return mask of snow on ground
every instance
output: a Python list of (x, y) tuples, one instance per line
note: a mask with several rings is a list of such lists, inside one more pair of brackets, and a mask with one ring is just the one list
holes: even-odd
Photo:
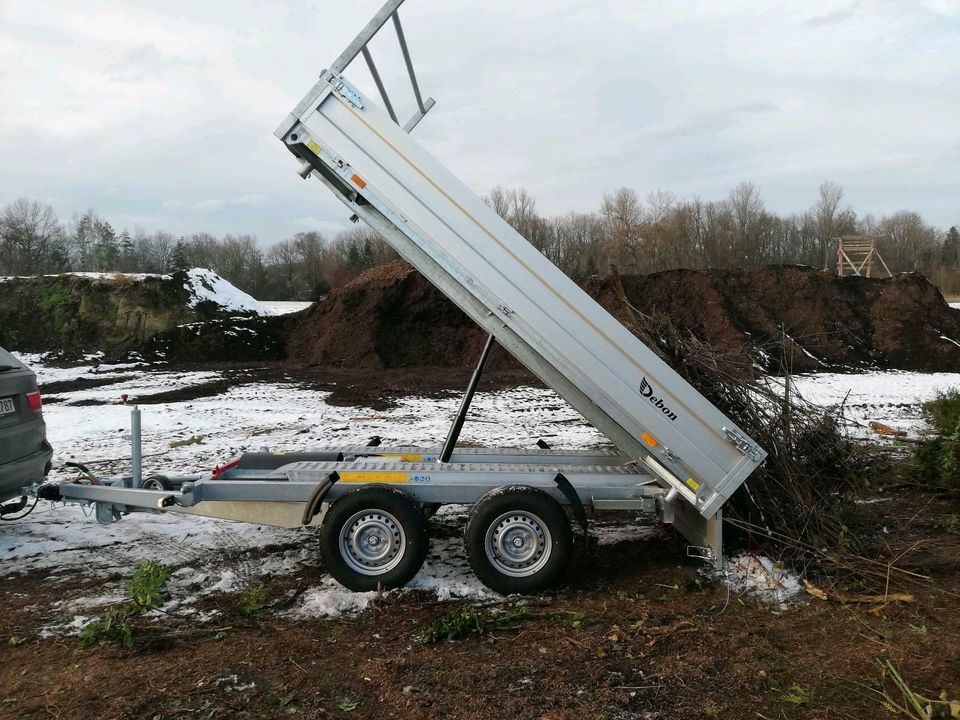
[(751, 554), (744, 554), (729, 560), (720, 575), (731, 592), (737, 595), (748, 595), (768, 604), (777, 606), (783, 609), (787, 608), (802, 595), (803, 589), (800, 579), (781, 565), (764, 556)]
[(301, 311), (308, 308), (314, 304), (313, 302), (295, 301), (259, 301), (260, 305), (266, 308), (270, 314), (277, 315), (283, 315)]
[(960, 373), (928, 373), (887, 371), (855, 374), (824, 373), (793, 376), (792, 382), (803, 398), (818, 405), (826, 406), (843, 404), (852, 436), (867, 437), (873, 435), (867, 426), (870, 421), (877, 421), (908, 432), (913, 436), (925, 430), (920, 404), (935, 398), (940, 391), (960, 388)]
[[(271, 575), (289, 575), (321, 564), (315, 528), (284, 529), (175, 514), (134, 514), (105, 527), (76, 506), (54, 506), (45, 502), (26, 520), (0, 524), (0, 577), (30, 572), (65, 581), (77, 576), (104, 580), (101, 594), (64, 600), (54, 614), (73, 617), (51, 631), (68, 631), (122, 589), (122, 582), (143, 560), (154, 559), (174, 567), (172, 608), (187, 614), (199, 597), (238, 592)], [(248, 449), (296, 450), (308, 446), (363, 444), (377, 434), (385, 444), (438, 446), (459, 403), (459, 396), (400, 398), (388, 409), (331, 405), (327, 393), (306, 389), (292, 382), (242, 383), (217, 396), (143, 406), (145, 474), (174, 468), (180, 473), (202, 473)], [(90, 364), (68, 370), (45, 367), (40, 356), (24, 356), (44, 381), (123, 374), (122, 383), (58, 394), (60, 400), (45, 407), (49, 437), (55, 449), (53, 480), (68, 479), (65, 460), (81, 460), (100, 473), (117, 474), (127, 470), (129, 409), (116, 402), (122, 392), (139, 397), (207, 382), (221, 377), (217, 372), (177, 373), (134, 366), (96, 366), (96, 355), (87, 359)], [(533, 447), (541, 437), (557, 448), (605, 447), (606, 441), (552, 391), (532, 387), (477, 394), (460, 440), (465, 445)], [(876, 373), (853, 375), (825, 374), (794, 377), (797, 389), (812, 402), (828, 405), (846, 400), (847, 412), (859, 423), (878, 420), (913, 431), (921, 430), (918, 404), (944, 388), (960, 386), (960, 374)], [(431, 592), (437, 599), (494, 597), (470, 572), (460, 538), (466, 510), (454, 506), (443, 508), (431, 522), (434, 532), (428, 559), (410, 587)], [(794, 583), (766, 558), (734, 558), (727, 579), (732, 591), (752, 593), (780, 602), (793, 591)], [(287, 612), (296, 616), (330, 616), (361, 611), (374, 599), (372, 594), (350, 593), (328, 578), (305, 592)], [(592, 531), (601, 545), (640, 540), (656, 531), (628, 517), (623, 522), (595, 523)], [(169, 442), (197, 437), (201, 441), (170, 449)]]
[(212, 270), (199, 268), (193, 268), (187, 272), (188, 279), (185, 287), (191, 294), (190, 307), (196, 307), (200, 302), (210, 301), (230, 311), (251, 312), (263, 315), (270, 314), (269, 310), (248, 294), (240, 290)]
[(84, 360), (90, 365), (79, 365), (71, 367), (53, 367), (46, 365), (43, 354), (10, 352), (15, 357), (28, 366), (36, 373), (38, 383), (42, 384), (54, 382), (76, 380), (82, 378), (106, 378), (122, 376), (126, 370), (145, 367), (144, 363), (133, 362), (120, 364), (102, 364), (98, 361), (103, 357), (103, 353), (98, 353), (85, 355)]

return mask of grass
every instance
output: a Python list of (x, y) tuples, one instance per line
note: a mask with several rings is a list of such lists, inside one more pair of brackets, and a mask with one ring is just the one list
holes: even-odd
[(131, 621), (146, 610), (158, 607), (169, 597), (167, 585), (171, 572), (167, 566), (151, 561), (146, 561), (139, 566), (126, 584), (125, 588), (128, 600), (108, 610), (97, 618), (83, 626), (79, 634), (79, 643), (81, 648), (112, 642), (120, 643), (129, 648), (133, 646), (134, 632)]
[(166, 587), (172, 571), (166, 566), (154, 561), (146, 561), (140, 565), (126, 585), (126, 592), (131, 601), (138, 606), (146, 609), (158, 607), (169, 598), (169, 592)]
[(537, 613), (531, 612), (527, 606), (511, 604), (500, 610), (492, 610), (485, 613), (469, 605), (465, 605), (445, 615), (433, 623), (416, 638), (423, 643), (435, 643), (445, 640), (456, 640), (472, 635), (482, 635), (491, 631), (502, 631), (517, 630), (522, 622), (539, 619), (560, 624), (577, 631), (597, 622), (581, 611), (549, 611)]
[(960, 489), (960, 388), (941, 392), (934, 399), (923, 404), (922, 409), (924, 418), (936, 433), (936, 437), (917, 446), (914, 457), (913, 473), (917, 481), (951, 489)]
[(960, 700), (949, 700), (945, 691), (941, 693), (939, 698), (933, 699), (914, 691), (903, 677), (896, 665), (888, 659), (876, 662), (881, 670), (880, 689), (881, 703), (888, 712), (916, 720), (934, 720), (960, 717)]
[(532, 615), (525, 606), (513, 605), (507, 607), (502, 611), (495, 611), (488, 613), (481, 612), (469, 605), (465, 605), (441, 618), (429, 626), (419, 637), (423, 643), (435, 643), (445, 640), (456, 640), (471, 635), (481, 635), (494, 630), (510, 630), (517, 629), (522, 621), (531, 619)]
[(241, 592), (239, 598), (239, 607), (242, 614), (249, 617), (258, 615), (266, 606), (266, 591), (262, 584), (257, 585), (246, 589)]

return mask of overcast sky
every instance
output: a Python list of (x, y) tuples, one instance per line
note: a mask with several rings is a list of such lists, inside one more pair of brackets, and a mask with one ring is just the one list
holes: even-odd
[[(940, 227), (960, 222), (960, 0), (809, 0), (787, 3), (758, 0), (409, 0), (400, 13), (424, 92), (438, 99), (434, 110), (415, 132), (421, 143), (480, 194), (496, 184), (529, 188), (543, 213), (597, 209), (603, 193), (627, 184), (643, 195), (659, 188), (687, 198), (721, 199), (741, 180), (756, 182), (769, 208), (784, 212), (810, 207), (822, 179), (835, 180), (860, 216), (913, 208)], [(0, 0), (0, 203), (25, 195), (52, 204), (63, 220), (91, 206), (115, 225), (175, 232), (255, 233), (265, 245), (309, 228), (333, 233), (348, 226), (344, 209), (318, 181), (304, 182), (296, 176), (297, 164), (271, 133), (382, 2), (378, 0), (121, 0)], [(373, 53), (405, 116), (413, 110), (392, 31), (377, 38)], [(346, 75), (369, 94), (375, 92), (361, 60)]]

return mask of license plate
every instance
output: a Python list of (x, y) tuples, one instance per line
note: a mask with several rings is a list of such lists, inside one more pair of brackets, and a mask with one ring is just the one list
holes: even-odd
[(12, 397), (8, 398), (0, 398), (0, 416), (16, 413), (16, 409)]

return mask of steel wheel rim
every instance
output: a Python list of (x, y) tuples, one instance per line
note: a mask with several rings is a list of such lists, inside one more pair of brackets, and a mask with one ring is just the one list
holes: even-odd
[(514, 577), (527, 577), (533, 575), (542, 569), (549, 560), (552, 553), (552, 537), (545, 523), (535, 514), (525, 511), (515, 511), (502, 514), (489, 525), (486, 533), (484, 545), (488, 560), (502, 574)]
[(351, 569), (363, 575), (372, 576), (385, 574), (396, 567), (402, 560), (406, 546), (406, 538), (402, 526), (392, 514), (381, 510), (364, 510), (353, 514), (341, 528), (339, 541), (341, 557)]
[(160, 480), (153, 478), (148, 478), (142, 482), (141, 489), (158, 490), (163, 490), (165, 489), (162, 482)]

